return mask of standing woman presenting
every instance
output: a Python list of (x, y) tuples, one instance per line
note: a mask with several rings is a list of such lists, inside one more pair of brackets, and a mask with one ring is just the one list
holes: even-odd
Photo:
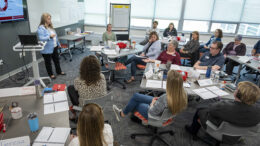
[(41, 53), (43, 57), (45, 62), (45, 66), (49, 76), (50, 76), (51, 79), (55, 79), (56, 77), (53, 73), (52, 69), (51, 60), (52, 59), (54, 63), (56, 69), (56, 73), (59, 75), (65, 75), (65, 73), (61, 71), (60, 65), (58, 51), (59, 46), (60, 48), (60, 43), (59, 43), (57, 35), (53, 27), (51, 20), (51, 15), (47, 13), (43, 13), (41, 17), (41, 21), (37, 31), (39, 40), (41, 41), (45, 41), (47, 42), (44, 48), (45, 49), (41, 51)]

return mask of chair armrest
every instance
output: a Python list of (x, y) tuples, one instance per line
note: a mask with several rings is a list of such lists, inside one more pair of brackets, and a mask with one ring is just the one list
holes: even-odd
[(216, 131), (219, 130), (219, 129), (222, 124), (218, 127), (208, 120), (206, 121), (206, 125), (210, 127), (212, 129)]

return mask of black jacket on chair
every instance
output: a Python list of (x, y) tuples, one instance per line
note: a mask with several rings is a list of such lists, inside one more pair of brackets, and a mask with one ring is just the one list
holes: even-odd
[(207, 120), (211, 121), (212, 123), (216, 125), (220, 125), (222, 121), (225, 121), (237, 126), (245, 127), (249, 127), (257, 125), (260, 121), (260, 106), (259, 104), (249, 105), (236, 101), (224, 100), (222, 100), (215, 103), (211, 104), (206, 108), (199, 110), (199, 116), (202, 126), (204, 127)]

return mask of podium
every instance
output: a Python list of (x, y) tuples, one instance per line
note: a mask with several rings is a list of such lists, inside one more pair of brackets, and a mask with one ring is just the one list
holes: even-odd
[(36, 80), (39, 80), (41, 85), (45, 88), (46, 86), (44, 82), (42, 81), (45, 79), (47, 79), (51, 81), (50, 77), (40, 77), (38, 64), (36, 56), (36, 51), (41, 51), (43, 50), (45, 45), (46, 45), (46, 42), (40, 42), (40, 44), (38, 45), (21, 45), (20, 41), (19, 43), (17, 43), (14, 47), (13, 45), (13, 50), (16, 52), (20, 52), (25, 51), (23, 52), (28, 52), (28, 51), (32, 53), (32, 65), (33, 73), (33, 77), (30, 77), (30, 81), (25, 84), (24, 86), (27, 86), (31, 84)]

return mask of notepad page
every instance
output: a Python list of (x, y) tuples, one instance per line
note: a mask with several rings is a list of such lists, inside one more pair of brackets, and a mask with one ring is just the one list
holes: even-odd
[(51, 94), (44, 94), (44, 104), (49, 103), (53, 103), (53, 95)]
[(54, 101), (54, 102), (67, 101), (67, 95), (65, 91), (60, 91), (58, 92), (57, 92), (54, 94), (53, 95), (54, 99), (53, 97)]
[(35, 142), (48, 142), (50, 137), (51, 137), (51, 136), (53, 132), (54, 128), (48, 127), (43, 127), (39, 134), (35, 140)]
[(54, 108), (54, 104), (45, 104), (44, 107), (44, 115), (54, 113), (55, 112)]
[(146, 87), (151, 88), (162, 88), (162, 81), (158, 80), (147, 80), (146, 85)]
[(54, 104), (55, 109), (55, 113), (56, 112), (68, 111), (69, 109), (68, 103), (66, 100), (65, 102), (61, 102), (57, 103)]
[(94, 51), (101, 52), (103, 50), (101, 49), (105, 47), (103, 46), (92, 46), (90, 49), (90, 51)]
[(213, 85), (213, 83), (211, 79), (205, 79), (201, 80), (198, 80), (199, 85), (202, 86), (206, 86)]
[(165, 81), (163, 81), (163, 89), (166, 89), (166, 86), (167, 82)]
[(175, 64), (172, 64), (170, 68), (170, 69), (177, 70), (181, 70), (180, 66)]
[(66, 141), (68, 137), (70, 132), (70, 128), (55, 128), (48, 142), (56, 143), (60, 143), (64, 144)]

